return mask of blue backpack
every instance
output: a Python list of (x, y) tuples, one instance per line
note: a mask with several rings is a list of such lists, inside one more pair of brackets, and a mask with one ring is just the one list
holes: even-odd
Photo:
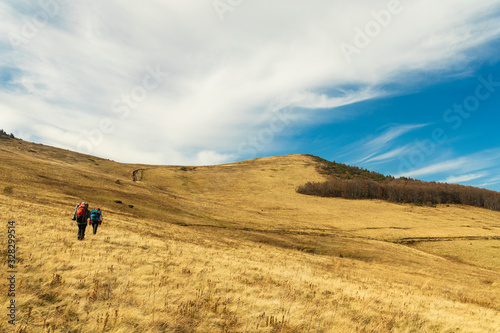
[(100, 221), (100, 217), (101, 215), (100, 211), (96, 210), (98, 209), (93, 209), (91, 212), (90, 219), (92, 222), (96, 222)]

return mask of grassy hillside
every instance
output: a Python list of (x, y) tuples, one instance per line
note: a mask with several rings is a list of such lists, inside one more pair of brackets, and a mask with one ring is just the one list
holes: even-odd
[[(107, 160), (17, 140), (0, 138), (0, 219), (4, 224), (2, 240), (7, 248), (7, 221), (16, 220), (17, 261), (16, 288), (17, 332), (409, 332), (495, 332), (500, 330), (500, 265), (499, 259), (500, 212), (465, 206), (439, 205), (435, 208), (373, 200), (351, 200), (306, 196), (296, 193), (296, 188), (308, 181), (323, 181), (327, 178), (317, 171), (318, 161), (309, 156), (295, 155), (265, 158), (224, 165), (201, 167), (120, 164)], [(94, 237), (88, 228), (85, 240), (77, 241), (77, 227), (71, 216), (75, 204), (83, 200), (104, 210), (104, 223)], [(9, 305), (6, 284), (0, 291), (3, 309)], [(7, 252), (3, 250), (2, 280), (7, 277)], [(4, 318), (0, 323), (0, 331), (10, 332), (12, 328)]]

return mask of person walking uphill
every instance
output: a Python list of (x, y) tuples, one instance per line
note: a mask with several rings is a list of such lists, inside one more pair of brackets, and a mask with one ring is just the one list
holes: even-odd
[(83, 240), (83, 239), (85, 235), (85, 230), (87, 225), (87, 221), (90, 217), (90, 212), (88, 208), (88, 204), (86, 202), (82, 202), (78, 204), (77, 203), (72, 219), (77, 221), (78, 227), (78, 240)]
[(95, 235), (97, 231), (98, 226), (101, 225), (103, 218), (100, 208), (96, 208), (91, 211), (90, 216), (89, 225), (92, 225), (93, 229), (93, 234)]

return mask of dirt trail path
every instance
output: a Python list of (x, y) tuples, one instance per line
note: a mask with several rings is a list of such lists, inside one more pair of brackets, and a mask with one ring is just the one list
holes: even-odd
[(468, 240), (499, 240), (500, 236), (460, 236), (456, 237), (420, 237), (406, 238), (402, 238), (395, 240), (387, 240), (394, 243), (403, 244), (411, 244), (421, 242), (445, 241)]
[(143, 177), (145, 169), (135, 169), (137, 170), (133, 170), (132, 174), (132, 178), (134, 182), (139, 181), (141, 181)]

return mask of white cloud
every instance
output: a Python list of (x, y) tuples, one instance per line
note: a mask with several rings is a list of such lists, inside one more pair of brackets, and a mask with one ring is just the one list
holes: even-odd
[(433, 164), (428, 166), (417, 169), (401, 174), (396, 175), (397, 178), (402, 176), (409, 177), (418, 177), (430, 175), (437, 174), (447, 171), (451, 171), (463, 168), (466, 163), (468, 163), (467, 158), (457, 158), (459, 159), (449, 160)]
[[(500, 36), (500, 19), (488, 15), (500, 7), (498, 0), (464, 1), (402, 1), (403, 11), (393, 16), (389, 25), (348, 64), (339, 46), (342, 42), (352, 43), (358, 27), (362, 28), (373, 19), (371, 12), (387, 9), (387, 1), (357, 0), (342, 3), (323, 0), (314, 0), (305, 4), (299, 0), (246, 1), (220, 20), (210, 2), (151, 1), (147, 3), (92, 0), (61, 5), (56, 16), (25, 44), (9, 51), (9, 35), (22, 33), (24, 17), (28, 19), (40, 9), (37, 2), (0, 3), (0, 47), (3, 55), (0, 65), (18, 68), (21, 74), (14, 78), (15, 91), (3, 91), (1, 121), (18, 131), (40, 137), (42, 141), (74, 150), (85, 137), (83, 132), (98, 129), (101, 121), (109, 117), (115, 127), (114, 131), (103, 134), (103, 140), (92, 148), (92, 153), (122, 161), (140, 158), (140, 162), (177, 164), (213, 163), (247, 157), (238, 152), (239, 144), (269, 124), (278, 106), (312, 109), (329, 109), (387, 95), (380, 87), (393, 82), (406, 82), (421, 71), (440, 70), (466, 65), (471, 60), (466, 51)], [(162, 84), (124, 118), (112, 111), (112, 103), (141, 83), (149, 66), (158, 66), (168, 74)], [(312, 113), (301, 111), (296, 114), (289, 126), (320, 121)], [(405, 132), (402, 128), (366, 145), (374, 150), (382, 149), (384, 140), (393, 140)], [(264, 149), (272, 150), (274, 142), (269, 142)]]
[[(500, 184), (500, 178), (499, 176), (495, 176), (485, 180), (486, 181), (482, 183), (477, 186), (483, 187), (486, 187), (498, 184)], [(498, 171), (495, 173), (498, 174)]]
[(362, 155), (353, 164), (358, 164), (364, 162), (373, 162), (390, 159), (409, 150), (411, 148), (407, 145), (394, 149), (388, 152), (383, 153), (381, 152), (392, 146), (397, 139), (408, 133), (427, 126), (427, 124), (414, 124), (412, 125), (396, 125), (389, 128), (379, 135), (375, 137), (361, 140), (350, 145), (345, 149), (349, 154)]
[(471, 174), (456, 176), (451, 176), (445, 179), (446, 180), (442, 180), (439, 182), (448, 183), (458, 183), (469, 182), (469, 181), (485, 177), (489, 174), (486, 172), (482, 172), (480, 173)]
[(396, 148), (385, 153), (376, 156), (372, 156), (376, 154), (374, 154), (367, 159), (366, 158), (366, 163), (380, 162), (394, 159), (400, 157), (398, 156), (402, 156), (408, 152), (411, 151), (411, 145), (404, 145), (406, 146)]
[(217, 152), (213, 151), (202, 151), (197, 154), (197, 158), (196, 163), (198, 165), (210, 165), (219, 164), (234, 158), (235, 157), (230, 155), (224, 154), (218, 154)]
[(342, 91), (342, 97), (330, 97), (325, 94), (320, 94), (312, 92), (299, 93), (289, 99), (289, 103), (297, 107), (312, 109), (329, 109), (355, 103), (374, 98), (383, 96), (384, 93), (379, 91), (373, 91), (373, 89), (369, 88), (365, 89), (362, 89), (358, 91)]
[(427, 124), (417, 124), (415, 125), (401, 125), (390, 128), (379, 136), (371, 140), (364, 144), (365, 147), (375, 150), (379, 150), (384, 147), (392, 141), (405, 134), (411, 131), (427, 126)]
[[(438, 162), (417, 169), (411, 170), (394, 176), (399, 177), (403, 176), (416, 178), (426, 176), (433, 176), (445, 174), (467, 174), (471, 172), (476, 172), (475, 174), (459, 176), (461, 178), (473, 175), (474, 176), (480, 175), (482, 177), (487, 175), (487, 169), (492, 168), (500, 162), (500, 149), (488, 149), (490, 150), (485, 150), (469, 155)], [(458, 182), (456, 177), (450, 177), (446, 181), (451, 182), (450, 179), (455, 181), (453, 182)], [(468, 180), (460, 180), (462, 183)]]

